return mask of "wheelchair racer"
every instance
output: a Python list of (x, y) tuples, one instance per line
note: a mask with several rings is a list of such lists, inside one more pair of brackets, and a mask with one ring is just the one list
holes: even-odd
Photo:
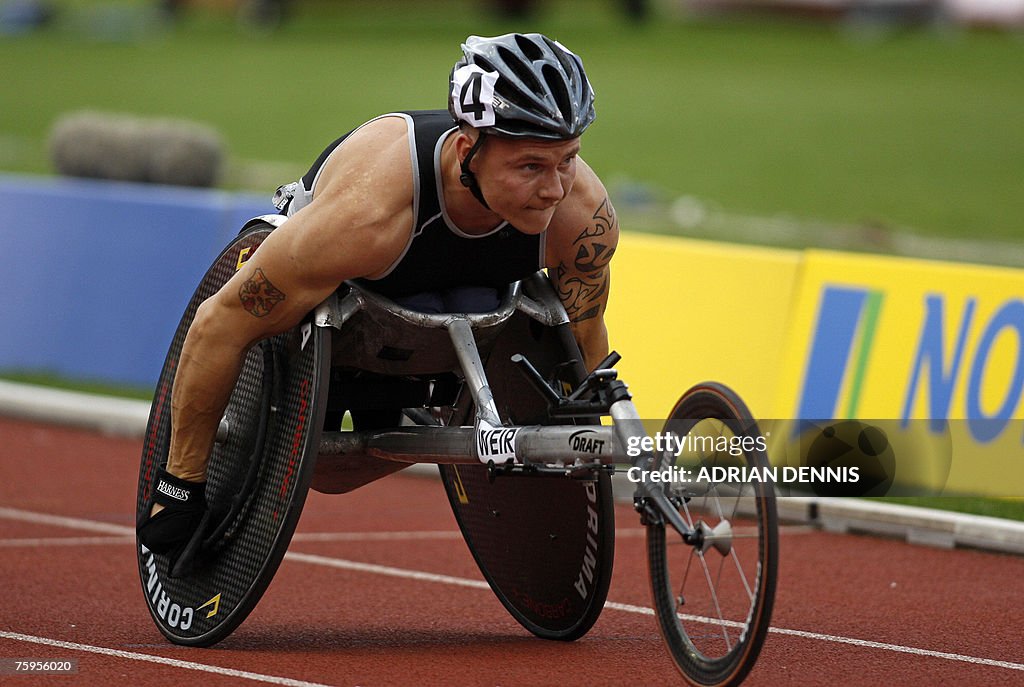
[(166, 468), (156, 474), (153, 512), (138, 528), (139, 539), (149, 550), (170, 556), (172, 566), (198, 527), (205, 509), (206, 470), (215, 435), (248, 349), (262, 339), (288, 331), (346, 280), (361, 279), (372, 289), (414, 308), (469, 312), (491, 309), (486, 294), (547, 267), (589, 370), (609, 352), (604, 317), (609, 291), (609, 265), (619, 237), (616, 215), (601, 180), (579, 156), (581, 135), (595, 118), (593, 91), (578, 56), (541, 34), (510, 34), (493, 38), (469, 37), (450, 76), (448, 110), (392, 113), (375, 118), (330, 144), (303, 179), (280, 189), (274, 201), (290, 218), (272, 232), (222, 289), (199, 307), (182, 349), (172, 393), (172, 434)]

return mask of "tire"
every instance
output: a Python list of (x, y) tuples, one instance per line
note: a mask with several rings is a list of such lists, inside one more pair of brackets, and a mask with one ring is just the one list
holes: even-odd
[[(776, 586), (778, 553), (778, 527), (773, 483), (753, 480), (696, 481), (688, 484), (677, 472), (677, 478), (666, 483), (666, 493), (676, 505), (685, 523), (704, 534), (688, 544), (673, 528), (653, 517), (647, 528), (648, 563), (654, 606), (662, 635), (675, 663), (689, 684), (705, 686), (739, 685), (756, 662), (769, 628)], [(687, 476), (696, 480), (702, 467), (768, 468), (763, 438), (742, 400), (725, 386), (706, 382), (686, 392), (671, 412), (662, 434), (692, 438), (686, 450), (656, 453), (656, 471), (675, 467), (690, 470)], [(713, 444), (722, 449), (722, 436), (735, 441), (737, 456), (721, 450), (702, 450)]]

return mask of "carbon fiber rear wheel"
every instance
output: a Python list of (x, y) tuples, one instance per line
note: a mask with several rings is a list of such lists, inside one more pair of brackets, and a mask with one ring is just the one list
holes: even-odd
[[(328, 329), (313, 326), (309, 319), (291, 331), (261, 342), (249, 351), (228, 405), (209, 464), (207, 490), (209, 518), (204, 529), (205, 538), (193, 569), (178, 577), (170, 577), (166, 558), (136, 544), (142, 591), (155, 624), (170, 641), (181, 645), (209, 646), (227, 637), (249, 614), (261, 598), (283, 558), (302, 509), (315, 464), (325, 409), (330, 345)], [(159, 379), (146, 432), (137, 493), (137, 517), (142, 518), (150, 511), (153, 479), (157, 469), (165, 465), (170, 439), (170, 395), (184, 338), (200, 303), (217, 291), (274, 229), (269, 224), (261, 224), (240, 234), (216, 259), (194, 294), (176, 332)]]
[[(469, 549), (495, 595), (516, 621), (539, 638), (568, 642), (584, 636), (596, 622), (605, 605), (613, 569), (615, 541), (614, 507), (611, 479), (605, 472), (589, 480), (511, 475), (490, 479), (484, 466), (442, 465), (440, 470), (452, 509)], [(509, 360), (513, 352), (525, 355), (545, 376), (560, 374), (559, 381), (575, 385), (585, 376), (580, 352), (567, 324), (546, 328), (518, 313), (510, 321), (486, 363), (488, 379), (501, 415), (518, 424), (551, 424), (544, 401)], [(474, 409), (466, 394), (451, 424), (472, 424)], [(580, 433), (586, 435), (590, 424), (580, 419)]]

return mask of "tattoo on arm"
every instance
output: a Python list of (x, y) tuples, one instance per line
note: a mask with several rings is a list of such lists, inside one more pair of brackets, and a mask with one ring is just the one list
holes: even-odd
[(574, 266), (579, 273), (595, 273), (604, 269), (609, 263), (615, 251), (614, 246), (610, 245), (608, 234), (618, 224), (611, 203), (606, 198), (597, 209), (592, 217), (594, 224), (585, 228), (573, 242), (576, 252), (574, 260)]
[(267, 278), (261, 269), (257, 268), (253, 276), (243, 283), (239, 291), (239, 297), (243, 308), (255, 317), (263, 317), (269, 314), (275, 306), (286, 298), (285, 294), (274, 286)]
[(575, 253), (571, 268), (561, 261), (555, 271), (557, 289), (571, 322), (580, 322), (600, 315), (609, 285), (609, 273), (608, 266), (615, 251), (613, 229), (617, 229), (617, 220), (609, 199), (604, 199), (593, 215), (593, 225), (586, 227), (572, 243)]
[(571, 322), (580, 322), (595, 317), (599, 314), (601, 307), (599, 299), (606, 292), (608, 284), (608, 275), (606, 270), (597, 281), (574, 276), (568, 277), (563, 263), (556, 268), (558, 294), (566, 310)]

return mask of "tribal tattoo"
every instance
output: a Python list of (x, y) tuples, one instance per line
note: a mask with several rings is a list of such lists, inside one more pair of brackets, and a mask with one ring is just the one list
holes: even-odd
[(241, 287), (239, 291), (239, 298), (244, 309), (255, 317), (263, 317), (269, 314), (275, 306), (286, 298), (285, 294), (274, 286), (267, 278), (261, 269), (257, 268), (254, 275), (247, 280)]
[(596, 317), (600, 312), (601, 305), (599, 299), (606, 292), (608, 285), (608, 275), (605, 271), (598, 281), (587, 280), (577, 277), (565, 277), (564, 266), (559, 265), (557, 273), (558, 292), (571, 322), (579, 322)]
[(617, 220), (610, 202), (606, 198), (593, 215), (594, 226), (585, 228), (575, 240), (573, 245), (577, 247), (577, 251), (574, 262), (577, 271), (583, 273), (593, 273), (604, 269), (609, 263), (615, 250), (614, 246), (609, 246), (607, 234), (617, 226)]
[(593, 214), (593, 226), (587, 226), (572, 243), (576, 251), (571, 269), (561, 262), (556, 269), (556, 280), (558, 292), (571, 321), (579, 322), (593, 318), (600, 314), (603, 298), (607, 291), (609, 283), (608, 266), (615, 251), (615, 236), (613, 231), (617, 229), (617, 219), (609, 200), (605, 199)]

